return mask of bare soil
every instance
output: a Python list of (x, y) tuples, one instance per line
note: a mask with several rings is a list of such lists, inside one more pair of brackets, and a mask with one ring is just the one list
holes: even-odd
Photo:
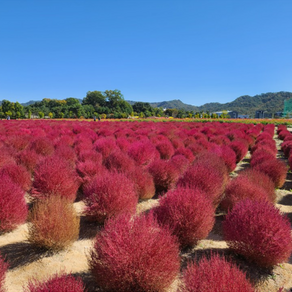
[[(96, 291), (101, 291), (97, 286), (93, 278), (88, 270), (87, 257), (92, 246), (94, 237), (100, 229), (96, 224), (86, 221), (82, 215), (82, 211), (84, 207), (83, 202), (79, 202), (74, 204), (81, 217), (80, 232), (79, 239), (69, 248), (61, 252), (54, 254), (50, 254), (43, 250), (34, 248), (27, 240), (28, 227), (27, 223), (20, 226), (12, 232), (0, 235), (0, 253), (9, 261), (10, 265), (5, 281), (5, 285), (8, 292), (19, 292), (23, 291), (29, 279), (34, 278), (42, 280), (53, 274), (61, 272), (81, 276), (89, 292)], [(226, 243), (223, 239), (222, 233), (221, 224), (224, 219), (224, 214), (217, 210), (216, 217), (216, 223), (212, 231), (205, 240), (201, 240), (197, 246), (191, 249), (181, 251), (182, 265), (182, 269), (190, 259), (199, 258), (203, 255), (208, 254), (214, 251), (232, 258), (238, 264), (240, 268), (246, 272), (248, 277), (255, 285), (258, 291), (265, 291), (269, 292), (278, 291), (280, 287), (284, 287), (287, 292), (292, 288), (292, 256), (288, 262), (276, 266), (271, 270), (260, 269), (255, 265), (248, 263), (244, 259), (230, 253)], [(276, 191), (277, 195), (277, 206), (281, 211), (287, 215), (292, 223), (292, 173), (288, 172), (285, 185), (280, 189)], [(144, 212), (159, 204), (159, 199), (151, 199), (151, 200), (140, 202), (137, 207), (137, 213)], [(232, 176), (236, 176), (238, 171), (249, 166), (249, 155), (247, 155), (243, 161), (238, 165)], [(177, 278), (167, 292), (175, 292), (179, 281)], [(281, 150), (278, 154), (278, 159), (284, 159)], [(279, 150), (281, 141), (277, 140), (275, 137)]]

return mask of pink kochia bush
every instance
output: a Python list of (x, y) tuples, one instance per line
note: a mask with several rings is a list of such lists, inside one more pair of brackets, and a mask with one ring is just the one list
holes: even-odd
[(228, 215), (223, 223), (224, 238), (227, 242), (228, 246), (235, 252), (242, 255), (247, 259), (255, 263), (260, 266), (267, 267), (271, 267), (279, 263), (287, 261), (290, 256), (292, 249), (291, 228), (290, 223), (288, 218), (281, 215), (280, 211), (275, 207), (269, 203), (264, 201), (261, 202), (248, 200), (245, 200), (238, 203)]
[(139, 167), (135, 167), (131, 172), (127, 172), (126, 175), (134, 184), (136, 192), (139, 198), (139, 199), (144, 200), (151, 199), (155, 194), (155, 188), (154, 181), (152, 176), (149, 172), (145, 171)]
[(134, 183), (128, 179), (125, 175), (121, 173), (111, 172), (106, 172), (102, 174), (93, 178), (93, 180), (84, 187), (84, 191), (85, 203), (87, 207), (86, 212), (89, 218), (99, 223), (103, 223), (107, 219), (118, 215), (124, 213), (128, 213), (135, 214), (136, 208), (138, 201), (138, 196), (135, 190)]
[(155, 160), (149, 167), (149, 172), (153, 177), (156, 190), (157, 193), (165, 192), (169, 190), (174, 188), (180, 175), (180, 173), (177, 167), (173, 164), (168, 161), (162, 160)]
[(268, 202), (274, 203), (275, 195), (271, 199), (268, 194), (264, 188), (256, 183), (250, 180), (248, 176), (240, 175), (230, 181), (225, 190), (225, 196), (222, 200), (220, 204), (221, 208), (226, 211), (230, 210), (239, 202), (245, 199), (255, 200), (259, 201), (260, 200), (270, 201)]
[(62, 275), (55, 274), (44, 281), (40, 281), (35, 279), (29, 281), (28, 285), (29, 286), (23, 290), (26, 292), (81, 292), (85, 291), (85, 288), (81, 278), (76, 278), (69, 274), (70, 275), (60, 274)]
[(24, 196), (25, 194), (22, 188), (14, 182), (12, 180), (7, 174), (0, 174), (0, 211), (1, 209), (0, 216), (0, 233), (10, 231), (14, 229), (19, 225), (25, 222), (28, 214), (28, 208)]
[(129, 215), (124, 214), (115, 219), (111, 219), (106, 223), (104, 228), (96, 237), (89, 261), (90, 268), (97, 281), (98, 285), (105, 290), (116, 291), (133, 291), (137, 292), (154, 291), (164, 291), (175, 279), (180, 269), (179, 247), (175, 237), (172, 236), (169, 230), (165, 228), (161, 228), (151, 215), (131, 218)]
[(215, 221), (214, 216), (215, 211), (211, 201), (199, 190), (196, 190), (180, 187), (175, 190), (167, 192), (160, 200), (159, 206), (153, 209), (153, 213), (159, 223), (163, 225), (168, 225), (173, 234), (177, 236), (181, 247), (184, 247), (196, 245), (199, 240), (206, 238), (213, 227)]
[(236, 265), (228, 261), (224, 258), (216, 254), (212, 254), (210, 260), (206, 257), (201, 258), (198, 263), (189, 263), (186, 269), (183, 273), (183, 278), (184, 284), (181, 285), (179, 292), (199, 292), (230, 291), (238, 291), (251, 292), (255, 291), (254, 289), (247, 279), (246, 274), (239, 269)]
[(52, 156), (44, 159), (40, 161), (36, 168), (34, 177), (33, 186), (31, 193), (33, 197), (38, 198), (53, 196), (57, 196), (66, 197), (68, 200), (73, 201), (76, 199), (77, 191), (80, 185), (80, 181), (76, 172), (67, 162), (58, 156)]
[(31, 185), (31, 176), (29, 172), (24, 166), (15, 164), (16, 163), (9, 163), (11, 164), (7, 164), (1, 168), (0, 169), (0, 175), (2, 174), (6, 174), (11, 178), (13, 182), (21, 187), (24, 191), (28, 191), (30, 189)]
[(276, 188), (279, 188), (283, 186), (285, 182), (287, 174), (288, 169), (287, 165), (283, 162), (275, 158), (267, 161), (265, 161), (253, 167), (255, 169), (264, 173), (269, 176), (274, 183)]

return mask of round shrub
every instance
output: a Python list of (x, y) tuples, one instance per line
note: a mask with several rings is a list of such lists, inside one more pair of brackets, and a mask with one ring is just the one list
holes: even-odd
[(275, 155), (270, 152), (266, 149), (260, 149), (256, 151), (255, 151), (252, 156), (250, 162), (251, 167), (253, 167), (266, 161), (275, 159)]
[(124, 214), (115, 219), (110, 219), (106, 224), (103, 230), (96, 236), (93, 249), (89, 259), (89, 266), (99, 285), (105, 290), (118, 291), (134, 291), (138, 292), (153, 291), (164, 291), (175, 279), (179, 271), (180, 266), (179, 247), (175, 237), (171, 235), (169, 230), (165, 228), (161, 228), (152, 216), (131, 217)]
[(270, 160), (261, 163), (253, 167), (255, 169), (264, 173), (269, 176), (274, 183), (276, 188), (280, 188), (284, 185), (286, 178), (288, 169), (287, 165), (283, 162), (275, 158)]
[(167, 160), (171, 158), (173, 156), (174, 152), (174, 148), (172, 144), (169, 140), (164, 140), (166, 141), (162, 141), (158, 143), (157, 142), (156, 148), (159, 152), (160, 154), (160, 158), (163, 159)]
[(224, 191), (225, 185), (225, 180), (221, 173), (215, 168), (211, 168), (209, 165), (202, 162), (203, 163), (196, 163), (191, 166), (178, 181), (177, 185), (188, 188), (196, 189), (200, 189), (212, 201), (215, 206), (217, 206), (221, 199)]
[(182, 147), (175, 149), (175, 151), (174, 156), (178, 155), (182, 155), (186, 157), (189, 161), (191, 164), (194, 161), (195, 157), (193, 153), (190, 149)]
[(53, 154), (55, 149), (54, 148), (52, 141), (47, 137), (37, 137), (32, 141), (30, 145), (30, 149), (35, 151), (36, 153), (44, 156), (48, 156)]
[(233, 149), (236, 154), (236, 163), (237, 163), (243, 159), (247, 153), (248, 151), (248, 144), (245, 140), (241, 139), (237, 139), (237, 140), (232, 141), (228, 146)]
[(72, 244), (77, 238), (78, 240), (80, 219), (75, 210), (73, 204), (63, 197), (50, 197), (35, 202), (31, 211), (29, 218), (30, 223), (28, 228), (29, 232), (28, 240), (34, 245), (48, 249), (48, 250), (57, 251), (61, 250)]
[(108, 170), (112, 171), (125, 172), (132, 171), (135, 167), (135, 161), (132, 159), (125, 153), (119, 150), (115, 150), (105, 159), (104, 164), (107, 168)]
[(127, 178), (125, 174), (112, 172), (106, 172), (102, 174), (93, 178), (93, 180), (87, 184), (84, 188), (85, 203), (87, 207), (86, 212), (89, 218), (99, 223), (103, 223), (107, 219), (111, 217), (116, 216), (122, 213), (135, 213), (138, 201), (138, 197), (136, 193), (134, 183)]
[(156, 192), (159, 193), (165, 192), (169, 190), (174, 188), (180, 175), (178, 168), (176, 168), (173, 164), (168, 161), (162, 160), (155, 160), (149, 167), (149, 173), (153, 176)]
[(51, 196), (61, 196), (73, 201), (76, 199), (77, 191), (80, 185), (80, 181), (76, 172), (76, 171), (71, 168), (66, 161), (61, 158), (57, 156), (52, 156), (44, 159), (40, 161), (36, 168), (34, 177), (33, 186), (31, 193), (33, 197), (37, 198), (41, 198)]
[(28, 287), (23, 291), (28, 292), (84, 292), (85, 288), (81, 278), (76, 278), (69, 274), (70, 275), (62, 275), (55, 274), (44, 281), (40, 281), (35, 279), (30, 280), (28, 284)]
[(235, 252), (241, 255), (260, 266), (267, 267), (271, 267), (277, 264), (288, 260), (292, 251), (291, 228), (290, 223), (288, 218), (281, 215), (279, 210), (269, 203), (264, 201), (260, 202), (258, 201), (244, 200), (235, 205), (231, 212), (229, 212), (223, 224), (224, 238), (227, 242), (228, 246)]
[(21, 187), (13, 182), (11, 178), (6, 174), (0, 174), (0, 211), (1, 209), (0, 216), (0, 232), (6, 232), (15, 229), (18, 225), (23, 224), (26, 220), (28, 213), (28, 208), (24, 198), (25, 193)]
[(170, 163), (174, 165), (179, 171), (180, 174), (183, 175), (190, 165), (190, 163), (188, 159), (183, 155), (176, 155), (171, 158)]
[(247, 279), (246, 274), (239, 269), (234, 263), (228, 262), (225, 258), (220, 256), (216, 254), (212, 254), (210, 258), (205, 257), (201, 258), (198, 263), (189, 263), (186, 269), (183, 273), (183, 280), (184, 284), (180, 286), (179, 292), (198, 292), (205, 291), (203, 292), (226, 291), (238, 291), (251, 292), (255, 291), (254, 289)]
[(103, 157), (103, 159), (106, 159), (110, 154), (111, 153), (118, 148), (114, 139), (110, 138), (99, 138), (94, 144), (94, 146), (97, 152), (101, 153)]
[(184, 247), (196, 245), (199, 240), (206, 238), (213, 227), (215, 219), (214, 218), (215, 211), (211, 201), (199, 190), (196, 190), (180, 187), (175, 190), (167, 192), (159, 201), (159, 206), (153, 209), (153, 213), (159, 223), (163, 225), (168, 225), (173, 234), (177, 236), (181, 247)]
[(152, 175), (149, 174), (149, 172), (145, 171), (139, 167), (136, 167), (133, 171), (126, 173), (126, 176), (134, 183), (136, 192), (139, 198), (139, 199), (144, 200), (151, 199), (155, 194), (155, 188), (154, 181)]
[(17, 163), (26, 167), (26, 168), (31, 174), (34, 173), (35, 168), (43, 156), (42, 157), (39, 153), (38, 155), (34, 150), (25, 149), (24, 151), (20, 152), (17, 156)]
[(258, 185), (249, 179), (249, 177), (240, 175), (230, 181), (225, 190), (225, 195), (220, 204), (221, 209), (226, 211), (230, 210), (239, 202), (245, 199), (255, 200), (259, 201), (260, 200), (270, 201), (271, 202), (264, 188)]
[(24, 191), (28, 191), (30, 189), (31, 185), (31, 176), (27, 169), (24, 166), (15, 164), (16, 163), (10, 163), (12, 164), (7, 164), (1, 168), (0, 169), (0, 175), (2, 174), (6, 174), (11, 178), (13, 182), (21, 187)]
[(136, 161), (137, 164), (141, 166), (146, 166), (148, 165), (156, 159), (160, 157), (160, 154), (152, 143), (147, 141), (137, 141), (139, 142), (134, 142), (130, 147), (128, 153), (129, 156)]
[(240, 172), (240, 176), (244, 176), (248, 177), (249, 181), (264, 189), (266, 193), (268, 199), (271, 203), (275, 203), (276, 202), (276, 198), (275, 187), (273, 182), (269, 176), (264, 173), (257, 170), (253, 168), (249, 168), (245, 170)]

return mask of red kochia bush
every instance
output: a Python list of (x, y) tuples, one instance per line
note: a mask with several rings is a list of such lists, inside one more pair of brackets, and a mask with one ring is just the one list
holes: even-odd
[(181, 175), (185, 173), (185, 172), (188, 168), (190, 165), (190, 163), (188, 159), (183, 155), (176, 155), (171, 158), (170, 163), (174, 165), (179, 171)]
[(199, 263), (189, 263), (186, 269), (183, 273), (184, 286), (183, 283), (178, 292), (199, 292), (230, 291), (238, 291), (251, 292), (255, 291), (251, 284), (248, 281), (245, 273), (240, 270), (236, 265), (230, 262), (226, 261), (226, 259), (216, 254), (212, 254), (210, 259), (204, 257), (200, 259)]
[(36, 166), (43, 156), (39, 154), (38, 154), (33, 150), (25, 149), (24, 151), (20, 152), (17, 156), (17, 163), (22, 165), (25, 166), (30, 173), (33, 173)]
[(283, 162), (275, 158), (267, 161), (262, 162), (262, 163), (255, 166), (254, 165), (254, 169), (258, 170), (264, 173), (269, 176), (274, 183), (276, 188), (279, 188), (283, 186), (285, 182), (287, 174), (288, 169), (287, 165)]
[(151, 199), (155, 194), (155, 188), (154, 181), (152, 175), (149, 174), (149, 172), (145, 171), (139, 167), (135, 167), (131, 172), (127, 172), (126, 175), (130, 180), (134, 183), (136, 192), (139, 198), (139, 199), (144, 200)]
[(264, 188), (258, 185), (249, 179), (249, 177), (240, 175), (230, 181), (225, 190), (225, 196), (222, 200), (220, 204), (221, 208), (226, 211), (230, 210), (239, 202), (245, 199), (256, 200), (263, 200), (268, 201), (273, 203), (274, 201), (269, 198), (267, 193)]
[(275, 155), (268, 151), (270, 150), (267, 149), (260, 149), (256, 151), (252, 155), (250, 163), (251, 167), (253, 167), (257, 165), (262, 163), (262, 162), (275, 159)]
[(76, 198), (77, 191), (80, 185), (77, 173), (68, 165), (68, 163), (61, 158), (57, 156), (52, 156), (44, 159), (37, 165), (34, 178), (32, 191), (31, 192), (32, 196), (38, 198), (52, 196), (60, 196), (65, 197), (73, 202)]
[(100, 223), (102, 223), (107, 219), (111, 217), (116, 216), (122, 213), (135, 213), (138, 201), (138, 197), (136, 193), (134, 183), (129, 180), (125, 175), (126, 174), (111, 172), (106, 172), (96, 177), (90, 182), (84, 188), (85, 203), (87, 207), (86, 212), (91, 219)]
[(242, 255), (249, 260), (254, 262), (260, 266), (270, 267), (287, 260), (290, 256), (292, 250), (291, 229), (290, 223), (288, 218), (281, 215), (279, 210), (268, 202), (261, 202), (248, 200), (244, 200), (236, 205), (231, 212), (229, 212), (223, 224), (224, 238), (227, 242), (230, 248), (237, 253)]
[(4, 167), (0, 168), (0, 175), (2, 174), (6, 174), (11, 178), (13, 182), (20, 186), (24, 191), (28, 191), (30, 189), (31, 185), (31, 176), (27, 169), (24, 166), (15, 164), (16, 163), (12, 163), (10, 164), (6, 164)]
[(248, 144), (245, 140), (241, 139), (237, 139), (237, 140), (232, 141), (228, 146), (232, 148), (235, 151), (236, 155), (236, 163), (237, 163), (243, 159), (247, 153), (248, 151)]
[(157, 158), (159, 158), (159, 153), (155, 147), (151, 142), (144, 142), (140, 141), (132, 144), (129, 149), (128, 153), (130, 157), (136, 161), (138, 165), (145, 166), (149, 165), (152, 162)]
[(31, 150), (33, 150), (38, 154), (40, 154), (44, 156), (48, 156), (53, 154), (55, 149), (54, 148), (52, 141), (49, 138), (45, 137), (37, 137), (32, 141), (30, 146)]
[(81, 292), (85, 291), (85, 288), (81, 278), (76, 278), (69, 274), (70, 275), (62, 275), (55, 274), (44, 281), (40, 281), (35, 279), (29, 281), (27, 289), (25, 289), (25, 292)]
[(165, 228), (161, 228), (152, 216), (131, 217), (127, 215), (122, 215), (117, 218), (109, 220), (102, 231), (96, 236), (93, 249), (89, 261), (90, 268), (98, 283), (103, 289), (113, 291), (133, 291), (137, 292), (154, 291), (164, 291), (174, 280), (179, 271), (180, 266), (179, 249), (176, 238), (171, 235), (169, 230)]
[(2, 292), (6, 291), (5, 287), (4, 286), (5, 283), (4, 283), (7, 270), (9, 266), (9, 264), (8, 263), (4, 261), (4, 260), (0, 255), (0, 291)]
[(0, 211), (1, 209), (0, 216), (0, 232), (4, 232), (13, 230), (20, 224), (24, 223), (26, 220), (28, 212), (28, 208), (24, 196), (24, 192), (19, 185), (15, 184), (7, 174), (0, 174)]
[(202, 164), (200, 163), (196, 163), (188, 169), (185, 173), (179, 180), (177, 184), (179, 186), (195, 189), (199, 189), (205, 193), (208, 198), (216, 205), (220, 202), (222, 195), (224, 191), (224, 182), (222, 176), (216, 170), (211, 168), (207, 165)]
[(155, 160), (149, 167), (149, 172), (153, 177), (156, 190), (157, 193), (165, 192), (169, 190), (174, 188), (180, 175), (180, 173), (178, 169), (173, 164), (168, 161), (162, 160)]
[(160, 224), (169, 226), (173, 234), (177, 236), (181, 247), (184, 247), (196, 245), (199, 240), (206, 238), (213, 227), (215, 221), (214, 216), (215, 211), (211, 201), (199, 190), (195, 190), (179, 187), (176, 190), (167, 192), (160, 200), (159, 206), (153, 209), (153, 213)]
[(115, 150), (105, 159), (104, 164), (110, 171), (127, 172), (132, 171), (135, 166), (136, 165), (134, 160), (131, 158), (125, 153), (124, 153), (120, 150)]
[(171, 158), (173, 156), (174, 152), (174, 148), (172, 144), (169, 140), (164, 140), (166, 141), (162, 141), (156, 145), (156, 149), (159, 151), (161, 159), (165, 159), (167, 160)]

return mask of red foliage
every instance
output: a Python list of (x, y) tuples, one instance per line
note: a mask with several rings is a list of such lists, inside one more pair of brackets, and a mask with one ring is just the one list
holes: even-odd
[(36, 168), (34, 177), (33, 186), (31, 193), (33, 197), (39, 198), (51, 196), (58, 196), (65, 197), (69, 200), (74, 201), (76, 198), (77, 191), (80, 185), (80, 180), (79, 182), (78, 176), (75, 170), (73, 170), (67, 162), (61, 158), (57, 156), (51, 156), (53, 157), (48, 157), (40, 161)]
[(26, 149), (18, 154), (17, 157), (17, 163), (22, 165), (25, 166), (27, 170), (31, 173), (33, 173), (36, 166), (43, 157), (42, 155), (38, 154), (33, 150)]
[(27, 135), (18, 135), (20, 134), (16, 135), (8, 136), (5, 141), (6, 145), (12, 147), (18, 151), (24, 150), (28, 145), (30, 143), (31, 137)]
[(118, 139), (117, 137), (116, 143), (117, 145), (121, 150), (122, 151), (127, 153), (129, 149), (131, 144), (128, 140), (127, 138), (119, 137)]
[(269, 197), (265, 189), (249, 179), (249, 177), (244, 175), (240, 175), (230, 181), (225, 190), (225, 196), (222, 200), (220, 204), (221, 208), (226, 211), (230, 210), (239, 202), (245, 199), (255, 200), (260, 201), (258, 200), (263, 200), (268, 201), (274, 203), (275, 197), (275, 193), (272, 201)]
[(229, 172), (232, 172), (236, 167), (236, 155), (233, 149), (232, 150), (229, 146), (223, 145), (222, 146), (212, 147), (211, 146), (209, 152), (214, 153), (218, 156), (222, 158), (227, 168), (228, 173)]
[(128, 153), (130, 157), (136, 161), (138, 165), (145, 166), (149, 165), (152, 162), (156, 159), (160, 157), (159, 153), (151, 142), (145, 141), (137, 141), (139, 142), (134, 142), (130, 147)]
[(222, 175), (220, 175), (216, 169), (210, 168), (207, 164), (199, 163), (195, 163), (193, 166), (189, 167), (183, 176), (179, 180), (177, 185), (183, 187), (194, 189), (198, 189), (202, 190), (211, 201), (216, 205), (220, 202), (225, 186), (224, 181)]
[(279, 188), (283, 186), (285, 182), (287, 174), (288, 169), (287, 165), (283, 162), (275, 158), (275, 159), (268, 160), (254, 166), (255, 169), (260, 171), (264, 173), (269, 176), (274, 183), (276, 188)]
[(171, 158), (170, 163), (174, 165), (179, 171), (181, 175), (183, 175), (190, 165), (190, 163), (188, 159), (183, 155), (176, 155)]
[(206, 257), (201, 258), (198, 263), (189, 263), (186, 269), (183, 273), (184, 286), (179, 289), (180, 292), (199, 292), (203, 291), (205, 292), (224, 291), (238, 291), (251, 292), (255, 291), (254, 289), (247, 279), (246, 274), (239, 269), (236, 265), (228, 261), (224, 258), (216, 254), (212, 254), (210, 260)]
[(0, 178), (0, 211), (1, 209), (0, 216), (0, 232), (4, 232), (13, 230), (20, 224), (24, 223), (26, 220), (28, 212), (28, 208), (24, 196), (24, 192), (21, 187), (14, 183), (10, 177), (6, 174), (1, 173)]
[(178, 138), (172, 138), (171, 141), (172, 144), (175, 149), (182, 148), (184, 147), (184, 144), (182, 140)]
[(82, 162), (91, 161), (97, 164), (102, 165), (102, 162), (103, 158), (101, 153), (99, 153), (94, 150), (83, 150), (85, 151), (80, 151), (79, 153), (78, 160)]
[(226, 217), (225, 221), (223, 222), (224, 238), (227, 242), (230, 248), (235, 252), (244, 256), (249, 260), (254, 262), (260, 266), (270, 267), (287, 260), (290, 256), (292, 249), (291, 228), (290, 223), (288, 218), (281, 215), (279, 210), (268, 202), (262, 201), (263, 202), (257, 201), (245, 200), (238, 203)]
[(277, 150), (276, 145), (274, 140), (270, 140), (264, 139), (266, 140), (262, 140), (255, 144), (251, 149), (251, 154), (253, 154), (256, 150), (261, 149), (269, 149), (267, 150), (275, 155), (277, 154)]
[(247, 153), (248, 151), (248, 144), (245, 140), (241, 139), (238, 139), (233, 141), (229, 144), (229, 148), (230, 147), (235, 151), (236, 155), (236, 163), (237, 163), (243, 159)]
[(161, 159), (165, 159), (167, 160), (171, 158), (173, 156), (174, 152), (174, 148), (172, 144), (169, 140), (166, 140), (159, 143), (157, 143), (156, 148), (159, 151)]
[(11, 156), (7, 150), (7, 148), (6, 147), (2, 147), (1, 149), (0, 147), (0, 167), (2, 167), (6, 164), (15, 163), (15, 159)]
[(61, 275), (55, 274), (44, 281), (40, 281), (35, 279), (29, 281), (27, 289), (25, 289), (25, 292), (84, 292), (85, 288), (81, 278), (76, 278), (69, 274), (70, 275)]
[(149, 167), (149, 172), (153, 177), (156, 190), (157, 193), (165, 192), (169, 190), (174, 188), (179, 178), (180, 174), (179, 170), (171, 162), (163, 160), (155, 160)]
[(291, 135), (291, 133), (287, 130), (284, 129), (278, 133), (278, 135), (279, 139), (284, 140), (285, 138), (286, 137)]
[(214, 208), (210, 200), (200, 190), (196, 190), (179, 187), (176, 190), (167, 192), (159, 201), (159, 206), (153, 209), (153, 213), (159, 223), (163, 225), (168, 225), (173, 234), (177, 236), (181, 247), (184, 247), (196, 245), (199, 240), (206, 238), (213, 227), (215, 219), (214, 218)]
[(0, 175), (3, 174), (7, 174), (11, 179), (14, 183), (21, 187), (24, 191), (28, 191), (30, 189), (31, 185), (31, 176), (27, 169), (24, 166), (15, 164), (16, 163), (10, 163), (12, 164), (7, 164), (1, 168), (0, 169)]
[(85, 203), (87, 207), (86, 210), (87, 215), (93, 220), (102, 223), (107, 219), (111, 217), (116, 216), (123, 213), (135, 213), (138, 201), (138, 197), (136, 193), (134, 183), (128, 179), (125, 175), (121, 173), (106, 172), (96, 177), (86, 185), (85, 185), (84, 189)]
[(89, 263), (90, 268), (98, 283), (103, 289), (114, 291), (133, 291), (137, 292), (150, 291), (164, 291), (175, 279), (179, 271), (180, 266), (179, 249), (178, 244), (175, 237), (171, 236), (170, 231), (165, 228), (161, 228), (152, 216), (144, 216), (131, 218), (130, 216), (124, 215), (115, 219), (109, 220), (102, 231), (96, 236), (93, 249)]
[(191, 163), (194, 161), (195, 157), (191, 150), (187, 148), (182, 148), (184, 147), (180, 148), (179, 148), (175, 150), (174, 156), (179, 155), (184, 155), (189, 161)]
[(53, 154), (55, 149), (54, 148), (52, 141), (49, 138), (45, 137), (37, 137), (31, 142), (30, 149), (35, 151), (38, 154), (40, 154), (44, 156), (48, 156)]
[(257, 165), (262, 163), (262, 162), (275, 159), (275, 155), (268, 151), (270, 150), (267, 149), (260, 149), (256, 151), (255, 151), (252, 156), (250, 162), (251, 167), (253, 167)]
[(99, 138), (94, 144), (94, 146), (97, 152), (101, 153), (103, 157), (103, 159), (106, 159), (113, 151), (117, 149), (117, 146), (115, 140), (111, 138)]
[(264, 173), (257, 170), (253, 168), (249, 168), (245, 170), (240, 172), (240, 176), (245, 176), (254, 184), (258, 186), (263, 188), (265, 191), (268, 199), (271, 203), (275, 203), (276, 199), (275, 187), (273, 182), (269, 176)]
[(130, 172), (126, 173), (126, 176), (133, 182), (134, 182), (136, 192), (139, 198), (139, 199), (144, 200), (151, 199), (155, 194), (155, 188), (154, 181), (152, 175), (148, 174), (150, 173), (138, 167), (137, 167)]
[(124, 154), (120, 149), (114, 151), (105, 159), (104, 164), (107, 168), (107, 169), (111, 171), (126, 172), (132, 171), (135, 167), (136, 164), (134, 160), (131, 158), (125, 153)]
[(77, 160), (77, 156), (73, 148), (69, 146), (65, 145), (61, 145), (57, 147), (56, 146), (55, 155), (62, 157), (65, 160), (73, 167), (75, 167), (75, 164)]

